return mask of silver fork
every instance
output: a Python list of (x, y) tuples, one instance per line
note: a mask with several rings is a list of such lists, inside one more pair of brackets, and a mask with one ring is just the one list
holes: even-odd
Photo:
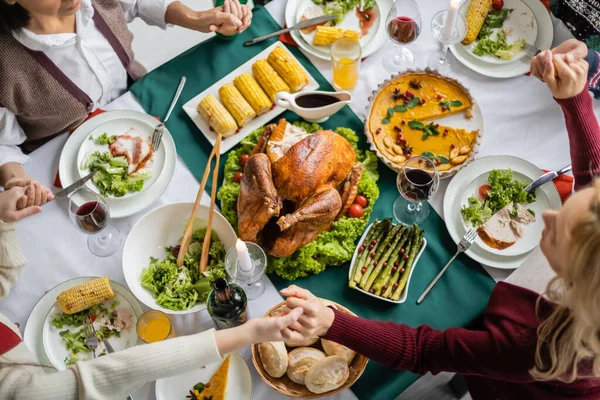
[(541, 53), (541, 50), (534, 46), (527, 43), (525, 43), (524, 48), (523, 48), (529, 57), (533, 58), (534, 57)]
[(440, 279), (449, 267), (459, 254), (464, 253), (473, 243), (477, 235), (477, 228), (472, 228), (467, 232), (457, 246), (457, 250), (455, 254), (440, 272), (429, 285), (423, 293), (417, 300), (417, 304), (421, 303)]
[(85, 344), (86, 348), (90, 349), (93, 353), (93, 357), (96, 358), (96, 354), (95, 352), (98, 346), (99, 342), (95, 329), (92, 323), (87, 319), (84, 326)]
[(168, 120), (181, 94), (186, 82), (186, 78), (184, 75), (181, 79), (175, 95), (173, 99), (169, 109), (164, 120), (155, 127), (152, 138), (152, 147), (155, 152), (160, 145), (165, 128), (165, 124)]

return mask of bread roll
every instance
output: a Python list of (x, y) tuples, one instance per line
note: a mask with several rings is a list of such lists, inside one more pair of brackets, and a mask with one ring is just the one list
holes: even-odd
[(317, 349), (309, 347), (299, 347), (289, 353), (289, 359), (287, 371), (287, 375), (293, 382), (304, 385), (305, 383), (305, 377), (308, 371), (315, 362), (326, 357), (325, 353)]
[(278, 378), (282, 377), (286, 372), (288, 364), (288, 354), (284, 342), (267, 342), (258, 344), (258, 350), (262, 364), (265, 370), (271, 377)]
[(285, 344), (289, 347), (306, 347), (311, 346), (316, 343), (319, 339), (320, 338), (316, 337), (314, 338), (310, 338), (302, 340), (296, 342), (292, 341), (285, 341)]
[(342, 345), (325, 339), (321, 339), (321, 343), (325, 353), (327, 356), (331, 356), (338, 355), (343, 357), (346, 361), (349, 366), (351, 364), (356, 354), (356, 352)]
[(349, 376), (349, 369), (345, 359), (341, 356), (330, 356), (319, 360), (312, 365), (307, 374), (305, 380), (305, 384), (308, 390), (318, 394), (337, 389), (345, 383)]

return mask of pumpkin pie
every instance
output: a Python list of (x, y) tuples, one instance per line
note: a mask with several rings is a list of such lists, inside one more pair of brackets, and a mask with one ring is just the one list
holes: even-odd
[(206, 399), (215, 400), (225, 400), (226, 396), (226, 392), (228, 380), (228, 376), (231, 356), (229, 355), (222, 364), (217, 371), (211, 378), (205, 386), (203, 391), (197, 394), (197, 398), (202, 400)]

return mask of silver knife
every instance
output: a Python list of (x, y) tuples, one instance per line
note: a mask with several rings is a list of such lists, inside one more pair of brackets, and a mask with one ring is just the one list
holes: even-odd
[(569, 165), (557, 171), (551, 171), (544, 174), (535, 180), (527, 186), (524, 190), (526, 192), (532, 191), (546, 183), (551, 181), (557, 177), (571, 171), (572, 167), (573, 166)]
[(257, 43), (272, 37), (277, 36), (281, 34), (296, 30), (304, 29), (304, 28), (325, 22), (338, 18), (338, 15), (326, 15), (302, 21), (290, 28), (286, 28), (251, 40), (245, 42), (243, 46), (249, 46)]
[[(55, 193), (53, 193), (55, 199), (59, 197), (62, 197), (68, 195), (81, 187), (95, 175), (96, 171), (92, 171), (92, 172), (77, 181), (69, 186)], [(49, 202), (53, 200), (49, 200), (48, 202)]]
[[(109, 354), (114, 353), (115, 351), (111, 344), (106, 339), (102, 339), (102, 341), (106, 349)], [(128, 400), (133, 400), (132, 396), (128, 396), (127, 399)]]

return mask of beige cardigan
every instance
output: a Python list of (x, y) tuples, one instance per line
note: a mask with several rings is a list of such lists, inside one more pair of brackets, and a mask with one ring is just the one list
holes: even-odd
[[(32, 399), (55, 400), (86, 399), (123, 399), (147, 382), (166, 377), (181, 374), (204, 365), (222, 361), (215, 340), (215, 331), (212, 329), (199, 334), (177, 338), (154, 344), (139, 346), (89, 361), (81, 362), (61, 372), (57, 372), (51, 368), (23, 366), (12, 366), (9, 364), (40, 363), (23, 342), (10, 351), (0, 357), (0, 399)], [(18, 274), (26, 262), (18, 242), (14, 224), (0, 224), (0, 300), (6, 297), (17, 279)], [(0, 322), (10, 327), (20, 336), (19, 329), (0, 313)]]

